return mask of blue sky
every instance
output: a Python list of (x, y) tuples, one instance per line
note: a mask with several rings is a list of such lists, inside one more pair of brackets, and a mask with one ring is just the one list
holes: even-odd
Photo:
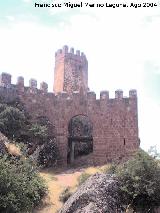
[[(152, 145), (157, 145), (160, 150), (160, 138), (159, 134), (160, 120), (160, 56), (159, 52), (160, 48), (160, 7), (150, 8), (140, 8), (136, 9), (132, 8), (90, 8), (70, 9), (65, 7), (59, 8), (35, 8), (33, 3), (60, 3), (62, 0), (34, 0), (0, 0), (0, 72), (7, 72), (12, 74), (13, 83), (16, 83), (16, 78), (20, 75), (24, 76), (26, 87), (30, 77), (36, 78), (39, 82), (44, 81), (48, 82), (50, 92), (53, 87), (54, 55), (55, 51), (65, 45), (79, 49), (85, 53), (89, 62), (89, 87), (96, 92), (98, 97), (101, 90), (110, 90), (110, 97), (114, 97), (114, 91), (117, 89), (123, 89), (125, 96), (128, 96), (129, 89), (135, 88), (138, 92), (139, 128), (142, 148), (148, 149)], [(82, 2), (107, 2), (103, 0), (100, 1), (91, 0)]]

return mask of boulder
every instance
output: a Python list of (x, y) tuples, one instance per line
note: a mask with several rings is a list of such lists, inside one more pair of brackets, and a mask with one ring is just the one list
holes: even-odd
[(98, 173), (88, 178), (86, 182), (82, 184), (74, 194), (68, 199), (64, 205), (60, 210), (59, 213), (124, 213), (122, 206), (121, 207), (120, 200), (118, 194), (118, 183), (116, 179), (112, 176), (108, 174), (98, 174)]

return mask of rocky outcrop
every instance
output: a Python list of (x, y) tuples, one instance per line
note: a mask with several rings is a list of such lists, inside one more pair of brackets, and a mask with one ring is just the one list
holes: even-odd
[(13, 156), (20, 156), (21, 154), (20, 150), (15, 144), (11, 143), (11, 140), (10, 142), (6, 136), (4, 136), (0, 131), (0, 155), (9, 154)]
[(122, 206), (121, 206), (118, 194), (118, 182), (111, 175), (105, 174), (96, 174), (92, 176), (86, 181), (86, 182), (81, 185), (75, 193), (75, 194), (70, 197), (59, 212), (60, 213), (123, 213)]

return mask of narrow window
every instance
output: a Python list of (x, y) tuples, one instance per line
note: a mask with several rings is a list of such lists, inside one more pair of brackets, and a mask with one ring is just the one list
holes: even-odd
[(112, 118), (111, 121), (111, 126), (113, 122), (112, 123)]
[(124, 137), (124, 147), (126, 145), (126, 141)]

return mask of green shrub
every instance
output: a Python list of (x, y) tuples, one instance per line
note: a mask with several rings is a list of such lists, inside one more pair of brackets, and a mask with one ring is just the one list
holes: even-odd
[(25, 117), (24, 113), (17, 108), (10, 106), (5, 105), (7, 104), (0, 104), (0, 131), (10, 139), (15, 139), (19, 137), (21, 133), (21, 129), (24, 127), (25, 123)]
[(32, 139), (35, 140), (37, 140), (35, 141), (39, 143), (37, 145), (39, 144), (40, 145), (44, 143), (48, 136), (47, 133), (47, 126), (44, 125), (43, 127), (42, 125), (35, 123), (33, 123), (30, 128), (29, 130), (29, 134)]
[(70, 187), (68, 187), (64, 189), (59, 197), (59, 200), (64, 203), (67, 201), (72, 194), (71, 190), (70, 192)]
[(32, 163), (27, 159), (22, 159), (18, 160), (15, 158), (8, 158), (7, 156), (3, 156), (0, 160), (0, 212), (14, 213), (31, 212), (32, 208), (33, 208), (38, 205), (47, 192), (46, 186), (45, 186), (43, 181), (38, 174)]
[(85, 172), (83, 172), (78, 178), (78, 184), (79, 186), (87, 180), (87, 179), (92, 175)]
[(158, 162), (152, 157), (143, 151), (139, 151), (135, 156), (134, 158), (130, 160), (122, 166), (117, 169), (116, 173), (118, 177), (120, 185), (120, 195), (123, 204), (131, 206), (134, 210), (136, 212), (154, 212), (154, 208), (160, 205), (160, 168)]
[(40, 150), (37, 160), (37, 165), (41, 167), (48, 167), (57, 165), (57, 161), (59, 153), (58, 150), (55, 140), (51, 140), (50, 138), (50, 140), (45, 142), (45, 143)]

